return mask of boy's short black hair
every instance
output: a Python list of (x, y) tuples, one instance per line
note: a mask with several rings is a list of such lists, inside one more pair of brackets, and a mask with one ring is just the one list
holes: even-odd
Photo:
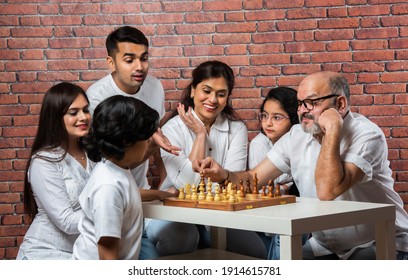
[(139, 100), (132, 97), (128, 97), (117, 95), (108, 98), (101, 102), (95, 109), (89, 134), (84, 139), (84, 146), (90, 159), (95, 162), (99, 161), (104, 157), (113, 157), (119, 160), (124, 157), (126, 147), (128, 147), (139, 141), (147, 140), (156, 132), (159, 124), (159, 116), (158, 112)]

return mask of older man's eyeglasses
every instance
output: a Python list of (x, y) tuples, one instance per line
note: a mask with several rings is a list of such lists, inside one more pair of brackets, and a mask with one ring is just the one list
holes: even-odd
[(268, 113), (265, 112), (259, 113), (259, 119), (263, 122), (265, 122), (271, 119), (272, 123), (277, 124), (281, 123), (283, 120), (288, 119), (290, 118), (288, 117), (280, 114), (276, 114), (270, 115)]
[(311, 99), (297, 100), (298, 104), (298, 110), (303, 105), (308, 111), (313, 110), (316, 102), (318, 101), (340, 96), (341, 95), (336, 94), (332, 94), (330, 95), (324, 96), (319, 98)]

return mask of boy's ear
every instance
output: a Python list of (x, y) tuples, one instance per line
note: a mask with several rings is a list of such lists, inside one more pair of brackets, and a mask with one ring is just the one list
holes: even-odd
[(107, 60), (108, 66), (112, 73), (115, 69), (115, 63), (114, 58), (113, 58), (110, 56), (109, 56), (105, 59)]

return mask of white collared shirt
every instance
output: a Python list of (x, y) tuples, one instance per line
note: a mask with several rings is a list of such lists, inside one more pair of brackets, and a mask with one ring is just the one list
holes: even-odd
[[(364, 172), (365, 178), (350, 188), (335, 200), (344, 200), (392, 204), (396, 206), (396, 244), (397, 250), (408, 252), (408, 216), (403, 207), (403, 202), (400, 196), (393, 189), (394, 182), (388, 159), (388, 149), (384, 134), (379, 127), (362, 115), (350, 112), (344, 119), (340, 147), (340, 155), (343, 161), (353, 163)], [(299, 196), (317, 198), (314, 173), (321, 146), (312, 135), (304, 132), (300, 125), (296, 125), (277, 142), (267, 156), (277, 168), (284, 172), (290, 172), (300, 192)], [(339, 256), (346, 259), (358, 246), (366, 246), (372, 243), (375, 238), (374, 231), (374, 225), (359, 225), (313, 233), (312, 248), (316, 256), (327, 254), (327, 249)]]

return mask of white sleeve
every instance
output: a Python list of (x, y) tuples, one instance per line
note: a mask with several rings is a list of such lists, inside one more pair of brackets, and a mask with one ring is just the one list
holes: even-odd
[(270, 149), (269, 145), (263, 145), (261, 141), (256, 141), (254, 137), (254, 140), (250, 142), (249, 146), (248, 163), (248, 168), (251, 169), (255, 168), (266, 156)]
[(95, 229), (95, 237), (98, 242), (101, 237), (110, 237), (121, 238), (121, 235), (123, 220), (125, 206), (123, 197), (117, 185), (100, 185), (95, 187), (95, 191), (92, 195), (90, 199), (90, 209), (93, 214), (93, 221)]
[(167, 124), (162, 127), (163, 132), (172, 144), (172, 145), (177, 146), (182, 148), (178, 156), (169, 153), (161, 149), (161, 154), (166, 171), (168, 177), (172, 183), (176, 188), (183, 186), (187, 181), (191, 184), (198, 184), (200, 180), (200, 175), (192, 170), (192, 164), (185, 151), (186, 141), (182, 141), (183, 135), (179, 130), (177, 126), (169, 125)]
[(246, 170), (247, 163), (248, 147), (248, 133), (245, 124), (240, 122), (236, 130), (228, 132), (231, 133), (230, 140), (231, 141), (229, 149), (225, 152), (227, 152), (225, 163), (223, 166), (226, 169), (232, 171), (242, 171)]
[(58, 163), (54, 162), (49, 162), (42, 159), (34, 158), (31, 163), (29, 173), (29, 180), (38, 205), (37, 206), (44, 209), (47, 215), (50, 219), (59, 229), (68, 234), (75, 234), (79, 233), (78, 226), (79, 219), (81, 214), (81, 210), (75, 211), (72, 207), (71, 202), (68, 195), (64, 181), (62, 177), (62, 170), (58, 167)]

